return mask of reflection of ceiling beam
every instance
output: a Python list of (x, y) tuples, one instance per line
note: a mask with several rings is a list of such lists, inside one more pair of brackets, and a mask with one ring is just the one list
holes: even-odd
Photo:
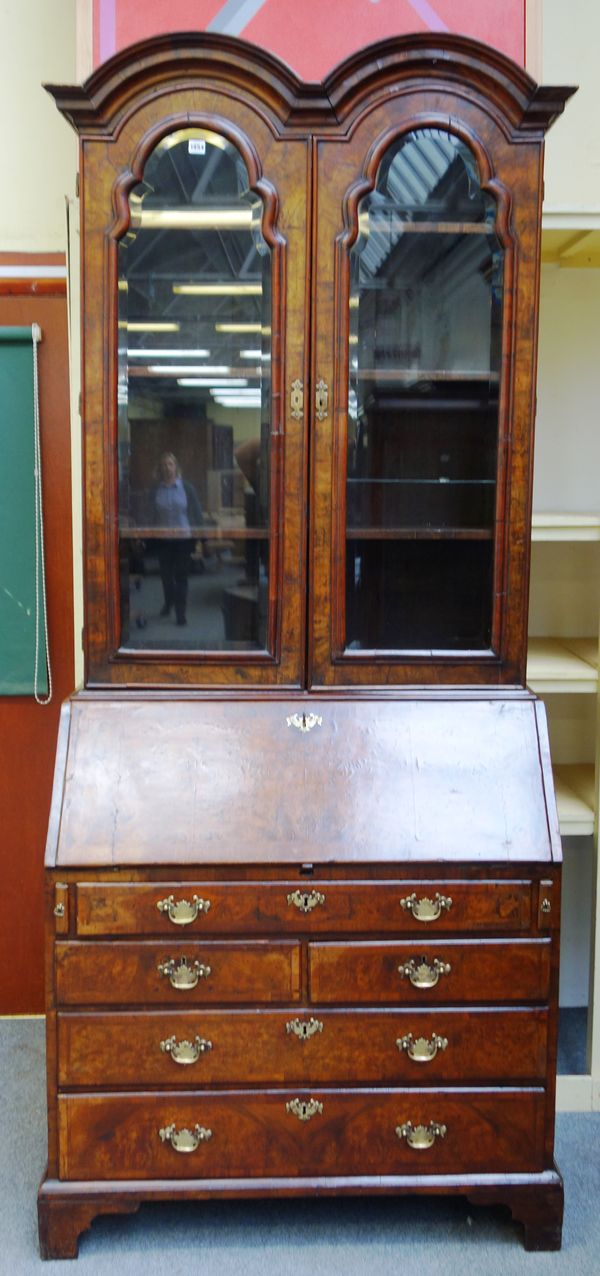
[(600, 266), (600, 226), (558, 228), (551, 227), (544, 230), (542, 236), (542, 263), (557, 265), (564, 269), (591, 268)]
[(563, 245), (559, 251), (559, 259), (568, 258), (580, 253), (584, 247), (586, 240), (591, 240), (594, 234), (593, 231), (588, 230), (586, 231), (581, 231), (577, 233)]
[(173, 294), (180, 296), (210, 296), (214, 297), (221, 296), (261, 296), (263, 291), (261, 283), (246, 283), (225, 282), (221, 283), (204, 283), (172, 284)]
[(217, 148), (213, 147), (203, 171), (198, 180), (194, 189), (191, 202), (194, 204), (198, 204), (213, 178), (215, 171), (220, 162), (223, 153)]
[(186, 206), (179, 208), (145, 209), (131, 208), (131, 229), (200, 229), (211, 230), (234, 229), (249, 229), (253, 222), (253, 208), (249, 206), (230, 208), (197, 208)]

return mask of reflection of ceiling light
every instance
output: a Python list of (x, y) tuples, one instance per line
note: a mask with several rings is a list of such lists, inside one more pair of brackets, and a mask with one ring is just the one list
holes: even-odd
[(214, 284), (172, 284), (173, 294), (179, 295), (200, 296), (262, 296), (262, 285), (258, 283), (220, 283)]
[(255, 333), (261, 333), (270, 337), (271, 331), (271, 327), (264, 327), (259, 323), (215, 323), (215, 332), (226, 333), (246, 334)]
[(180, 330), (180, 323), (173, 322), (127, 321), (128, 322), (119, 323), (119, 327), (123, 327), (132, 332), (176, 332)]
[(127, 349), (127, 358), (186, 357), (206, 358), (210, 355), (209, 349), (172, 349), (140, 348), (138, 349)]
[(253, 210), (249, 206), (232, 209), (218, 209), (186, 207), (167, 209), (142, 209), (132, 208), (131, 225), (132, 229), (203, 229), (210, 230), (251, 228), (253, 220)]
[(261, 405), (261, 399), (259, 396), (255, 398), (249, 398), (241, 396), (221, 396), (220, 392), (215, 392), (213, 396), (215, 404), (228, 408), (260, 409)]
[(260, 349), (249, 349), (245, 350), (240, 350), (240, 358), (247, 359), (257, 359), (259, 360), (264, 357)]
[(250, 398), (261, 397), (261, 391), (259, 387), (255, 387), (249, 386), (242, 378), (238, 381), (240, 385), (247, 385), (243, 391), (236, 389), (230, 389), (231, 385), (239, 384), (235, 381), (231, 380), (225, 383), (225, 388), (220, 388), (218, 392), (221, 397), (226, 397), (229, 395), (236, 398), (244, 396)]
[(349, 299), (349, 309), (359, 309), (359, 303), (360, 299), (359, 295), (351, 295)]
[(348, 339), (350, 345), (357, 345), (358, 343), (358, 336), (353, 334), (351, 334)]
[(231, 371), (230, 367), (223, 365), (214, 366), (206, 365), (159, 365), (149, 365), (148, 371), (154, 374), (161, 375), (183, 375), (187, 374), (206, 375), (210, 374), (219, 375), (227, 374)]
[(203, 378), (185, 377), (177, 379), (177, 384), (181, 386), (190, 387), (245, 387), (249, 384), (245, 378)]

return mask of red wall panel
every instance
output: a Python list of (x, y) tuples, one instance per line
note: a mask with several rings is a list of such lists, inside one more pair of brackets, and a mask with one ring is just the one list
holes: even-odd
[[(2, 834), (0, 845), (0, 1014), (42, 1013), (44, 1002), (43, 865), (61, 702), (74, 690), (73, 611), (72, 507), (66, 280), (42, 278), (1, 276), (3, 266), (23, 263), (4, 253), (0, 262), (0, 324), (20, 326), (38, 322), (43, 334), (39, 349), (40, 418), (45, 539), (47, 611), (54, 694), (48, 707), (39, 706), (32, 697), (0, 697), (0, 814)], [(49, 255), (38, 255), (33, 264), (40, 266)]]
[(138, 0), (94, 0), (94, 65), (125, 46), (152, 35), (180, 30), (215, 30), (242, 37), (278, 55), (304, 79), (320, 80), (332, 67), (359, 48), (390, 35), (431, 30), (465, 34), (493, 45), (523, 65), (525, 60), (525, 0), (330, 0), (329, 5), (320, 0), (146, 0), (142, 6)]

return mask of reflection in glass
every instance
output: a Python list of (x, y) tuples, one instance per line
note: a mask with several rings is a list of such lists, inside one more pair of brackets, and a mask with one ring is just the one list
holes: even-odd
[(498, 419), (498, 389), (501, 351), (503, 252), (495, 232), (496, 202), (481, 189), (475, 157), (458, 137), (436, 128), (407, 133), (387, 150), (379, 167), (375, 189), (359, 203), (359, 234), (350, 254), (350, 321), (347, 488), (346, 649), (450, 650), (490, 648), (491, 639)]
[(247, 168), (239, 152), (225, 137), (194, 127), (171, 134), (157, 145), (146, 163), (143, 179), (130, 193), (130, 227), (118, 246), (119, 330), (118, 441), (121, 646), (151, 650), (266, 651), (270, 513), (269, 509), (271, 384), (271, 254), (261, 232), (263, 204), (249, 188)]

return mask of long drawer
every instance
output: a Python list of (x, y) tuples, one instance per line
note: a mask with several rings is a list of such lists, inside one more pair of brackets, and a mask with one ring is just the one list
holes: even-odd
[(146, 1002), (167, 1004), (285, 1002), (298, 1000), (300, 993), (300, 946), (293, 942), (199, 943), (191, 938), (189, 943), (175, 941), (122, 943), (60, 942), (56, 944), (56, 987), (58, 1003), (66, 1005), (134, 1005)]
[(327, 1010), (316, 1015), (307, 1010), (222, 1011), (130, 1013), (61, 1013), (58, 1022), (58, 1073), (60, 1086), (181, 1085), (307, 1083), (354, 1083), (422, 1084), (445, 1081), (472, 1083), (518, 1081), (524, 1083), (544, 1080), (546, 1068), (547, 1011), (521, 1008), (512, 1010), (359, 1011)]
[(461, 1002), (482, 1004), (548, 1000), (549, 989), (551, 940), (547, 939), (531, 940), (451, 940), (407, 942), (313, 943), (309, 945), (309, 972), (311, 1001), (316, 1004), (345, 1002), (355, 1004), (391, 1003), (398, 1004), (456, 1003)]
[(299, 884), (297, 880), (286, 882), (217, 883), (210, 882), (172, 883), (78, 883), (77, 888), (76, 928), (80, 937), (180, 933), (203, 934), (262, 933), (335, 933), (388, 932), (427, 933), (431, 931), (520, 931), (531, 926), (533, 883), (529, 880), (470, 882), (437, 880)]
[(75, 1095), (59, 1095), (60, 1177), (77, 1180), (296, 1176), (425, 1174), (483, 1172), (532, 1172), (542, 1170), (545, 1097), (543, 1089), (477, 1090), (314, 1091), (309, 1091)]

